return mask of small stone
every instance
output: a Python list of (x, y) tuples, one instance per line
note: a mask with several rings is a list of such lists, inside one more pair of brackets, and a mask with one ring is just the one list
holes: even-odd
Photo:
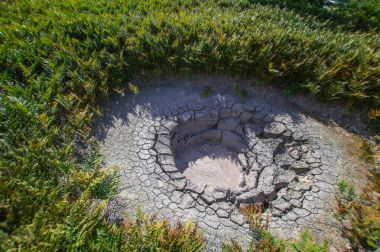
[(295, 221), (298, 217), (294, 212), (290, 212), (286, 215), (287, 217), (287, 219), (291, 221)]
[(276, 174), (273, 182), (277, 189), (281, 188), (285, 186), (292, 181), (293, 181), (296, 176), (295, 172), (291, 170), (289, 170), (279, 169)]
[(245, 223), (245, 219), (243, 215), (240, 213), (236, 211), (234, 211), (231, 215), (230, 217), (231, 221), (241, 226)]
[(227, 218), (229, 217), (229, 213), (225, 210), (220, 208), (218, 209), (217, 209), (216, 213), (218, 217), (223, 218)]
[(258, 184), (258, 189), (262, 191), (264, 191), (265, 194), (272, 193), (270, 192), (274, 190), (274, 186), (273, 183), (277, 168), (277, 167), (273, 166), (269, 166), (265, 167), (263, 171), (261, 172)]
[(300, 161), (294, 161), (296, 162), (292, 162), (291, 165), (290, 169), (294, 170), (297, 174), (304, 172), (308, 170), (309, 170), (309, 165), (304, 162)]
[(245, 203), (250, 204), (258, 202), (263, 202), (265, 199), (265, 195), (262, 191), (255, 189), (253, 189), (236, 197), (236, 201), (239, 203)]
[(207, 193), (202, 193), (201, 195), (200, 193), (200, 198), (207, 204), (209, 205), (215, 203), (216, 201), (216, 200), (211, 194)]
[(296, 149), (292, 149), (289, 153), (290, 156), (294, 159), (298, 160), (300, 159), (302, 155), (301, 151), (300, 151)]
[(285, 132), (286, 128), (282, 123), (277, 122), (273, 122), (268, 124), (264, 127), (264, 135), (268, 137), (276, 136), (280, 135)]
[(246, 182), (244, 173), (241, 173), (239, 179), (239, 187), (245, 187), (246, 186)]
[(275, 115), (273, 114), (268, 114), (263, 117), (263, 122), (266, 123), (270, 123), (274, 121)]
[(294, 213), (300, 217), (305, 217), (309, 215), (310, 214), (307, 210), (300, 208), (296, 208), (292, 211), (296, 212)]
[(150, 156), (149, 152), (148, 152), (145, 150), (140, 150), (138, 153), (139, 158), (143, 160), (148, 160)]
[(320, 163), (320, 159), (314, 158), (315, 157), (310, 157), (306, 159), (306, 163), (311, 164), (316, 163)]
[(184, 194), (181, 199), (181, 201), (179, 205), (178, 203), (178, 207), (182, 209), (191, 208), (193, 208), (195, 206), (195, 202), (193, 198), (188, 194)]
[(297, 183), (291, 183), (288, 188), (292, 189), (296, 191), (306, 191), (311, 189), (311, 184), (306, 182), (299, 182)]
[(171, 131), (177, 127), (178, 125), (176, 122), (172, 121), (168, 121), (164, 123), (163, 126), (170, 131)]
[(271, 202), (271, 205), (275, 208), (281, 211), (282, 212), (284, 212), (288, 210), (291, 206), (291, 204), (284, 199), (283, 198), (279, 198)]
[(217, 201), (221, 201), (226, 199), (228, 195), (229, 191), (228, 189), (222, 188), (215, 188), (212, 192), (211, 194), (213, 198)]
[(194, 184), (190, 182), (189, 182), (186, 184), (186, 188), (184, 188), (188, 191), (198, 194), (202, 194), (204, 192), (204, 188), (201, 187)]
[(176, 191), (174, 191), (170, 197), (170, 198), (174, 203), (179, 204), (181, 201), (181, 196), (184, 195), (180, 192)]
[(161, 164), (160, 166), (163, 171), (167, 173), (171, 173), (178, 172), (178, 170), (174, 165), (166, 164)]
[(302, 132), (298, 131), (294, 131), (296, 132), (293, 132), (292, 137), (294, 140), (299, 141), (305, 141), (309, 139), (309, 137)]

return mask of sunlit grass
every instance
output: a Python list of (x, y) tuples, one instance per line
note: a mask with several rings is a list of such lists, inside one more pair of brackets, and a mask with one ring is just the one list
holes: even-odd
[[(20, 246), (41, 250), (35, 243), (65, 250), (70, 245), (89, 249), (98, 229), (106, 240), (120, 237), (122, 231), (103, 225), (102, 209), (105, 203), (93, 208), (86, 207), (97, 199), (108, 199), (116, 185), (111, 173), (100, 169), (100, 160), (88, 162), (97, 145), (90, 141), (92, 118), (100, 113), (97, 104), (98, 99), (114, 92), (123, 95), (124, 86), (135, 77), (149, 73), (155, 75), (178, 73), (227, 73), (239, 76), (253, 76), (264, 82), (279, 83), (286, 86), (286, 90), (310, 92), (327, 101), (334, 100), (374, 110), (379, 109), (380, 99), (379, 35), (375, 33), (355, 33), (336, 28), (309, 16), (303, 17), (293, 12), (275, 7), (250, 4), (243, 8), (239, 5), (223, 5), (220, 1), (180, 0), (158, 0), (140, 1), (136, 0), (90, 1), (69, 0), (13, 1), (0, 1), (0, 242), (0, 250)], [(91, 151), (84, 152), (79, 148), (84, 144), (92, 146)], [(130, 84), (129, 91), (138, 95), (138, 87)], [(244, 91), (238, 85), (235, 94), (244, 97)]]

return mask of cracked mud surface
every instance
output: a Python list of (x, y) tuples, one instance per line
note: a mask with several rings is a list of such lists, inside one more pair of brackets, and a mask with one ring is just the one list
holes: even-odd
[(342, 160), (340, 151), (326, 126), (289, 106), (279, 97), (260, 92), (252, 92), (251, 96), (245, 99), (240, 99), (232, 94), (228, 85), (219, 85), (213, 88), (213, 95), (207, 98), (200, 97), (201, 88), (205, 86), (195, 81), (177, 84), (169, 81), (157, 84), (153, 87), (144, 87), (140, 93), (134, 96), (116, 97), (104, 105), (104, 116), (96, 122), (96, 136), (101, 142), (101, 151), (105, 158), (105, 165), (117, 165), (119, 169), (120, 179), (118, 196), (110, 203), (108, 209), (111, 220), (122, 220), (125, 212), (133, 214), (139, 206), (146, 213), (157, 213), (159, 217), (166, 218), (174, 222), (191, 220), (197, 223), (204, 232), (208, 248), (219, 248), (221, 241), (228, 241), (232, 238), (245, 245), (249, 240), (248, 236), (255, 237), (238, 208), (241, 204), (264, 203), (269, 219), (269, 228), (275, 234), (285, 238), (295, 238), (306, 226), (318, 236), (326, 239), (326, 230), (330, 230), (328, 236), (339, 236), (338, 231), (333, 228), (334, 196), (336, 181), (341, 174)]

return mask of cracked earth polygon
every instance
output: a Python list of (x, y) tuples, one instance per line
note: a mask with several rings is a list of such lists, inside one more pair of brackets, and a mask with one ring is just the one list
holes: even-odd
[(291, 238), (307, 227), (321, 233), (326, 226), (317, 220), (333, 220), (333, 205), (330, 204), (340, 169), (338, 152), (326, 129), (322, 125), (291, 107), (284, 106), (280, 97), (272, 100), (266, 96), (253, 96), (243, 100), (223, 92), (205, 99), (200, 97), (194, 86), (175, 86), (147, 89), (129, 100), (117, 100), (107, 105), (105, 115), (98, 123), (98, 138), (102, 141), (101, 150), (105, 158), (105, 165), (117, 165), (120, 173), (119, 194), (109, 205), (108, 212), (110, 220), (122, 220), (126, 213), (134, 214), (138, 206), (146, 213), (157, 213), (159, 217), (166, 218), (173, 221), (194, 221), (205, 234), (206, 241), (211, 247), (231, 239), (244, 243), (248, 242), (247, 236), (254, 236), (240, 211), (239, 207), (246, 204), (263, 204), (266, 208), (265, 212), (269, 217), (269, 229), (282, 236)]

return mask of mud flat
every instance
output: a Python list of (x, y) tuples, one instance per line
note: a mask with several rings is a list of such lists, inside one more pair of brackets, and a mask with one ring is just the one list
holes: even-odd
[(113, 221), (121, 221), (126, 213), (134, 214), (138, 207), (148, 213), (157, 213), (160, 218), (196, 222), (205, 234), (206, 242), (210, 248), (220, 248), (220, 242), (234, 239), (243, 244), (247, 243), (250, 237), (255, 237), (239, 210), (240, 206), (248, 204), (262, 204), (269, 219), (269, 228), (274, 234), (283, 238), (294, 239), (304, 228), (309, 228), (320, 240), (328, 239), (336, 250), (343, 250), (344, 243), (334, 220), (335, 199), (334, 195), (338, 178), (348, 176), (350, 171), (346, 169), (347, 152), (342, 145), (345, 135), (351, 135), (343, 129), (336, 130), (309, 115), (280, 95), (270, 90), (249, 90), (250, 95), (244, 99), (233, 95), (230, 80), (216, 81), (211, 87), (212, 94), (206, 98), (201, 96), (205, 83), (198, 80), (176, 80), (152, 81), (143, 86), (139, 94), (112, 98), (102, 105), (104, 116), (95, 122), (95, 135), (100, 140), (106, 166), (115, 165), (119, 168), (120, 182), (118, 195), (108, 206), (109, 218)]

